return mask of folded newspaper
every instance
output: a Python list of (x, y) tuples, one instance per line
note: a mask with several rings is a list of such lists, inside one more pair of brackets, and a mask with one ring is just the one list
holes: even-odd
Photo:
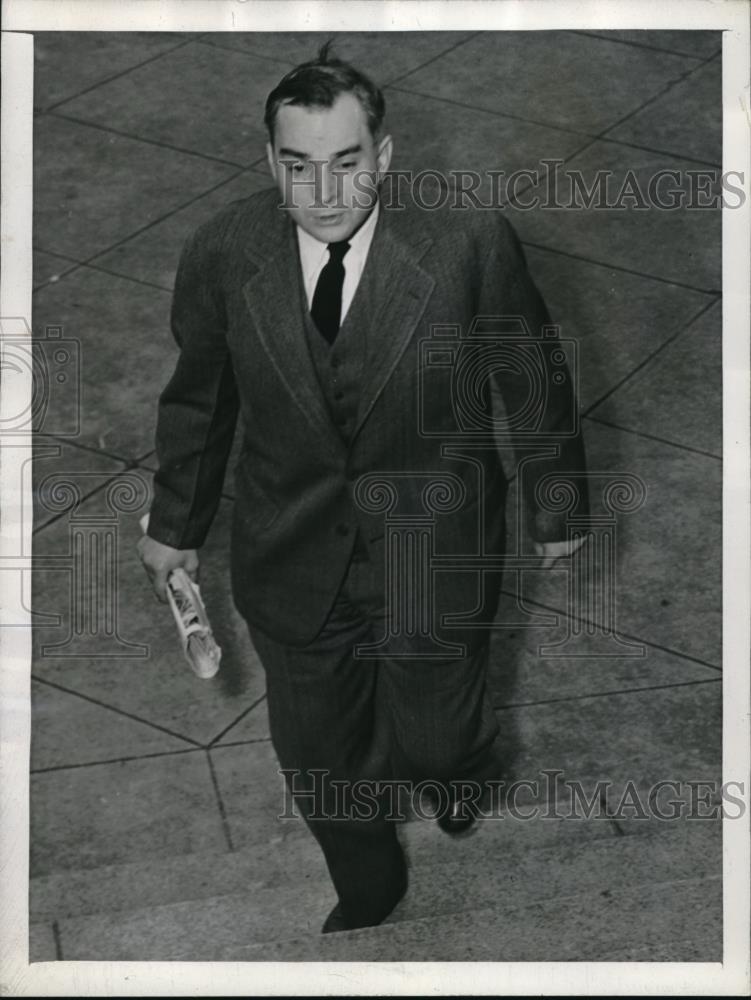
[[(202, 679), (209, 679), (216, 675), (219, 668), (221, 657), (221, 649), (215, 641), (198, 585), (194, 583), (184, 569), (178, 568), (170, 573), (166, 587), (168, 599), (177, 628), (185, 657), (195, 674)], [(148, 513), (139, 522), (145, 534), (148, 526)]]

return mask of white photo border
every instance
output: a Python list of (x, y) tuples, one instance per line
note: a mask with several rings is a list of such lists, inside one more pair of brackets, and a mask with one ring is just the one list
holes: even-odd
[[(578, 0), (464, 0), (380, 2), (255, 0), (4, 0), (2, 7), (2, 166), (0, 318), (3, 336), (30, 335), (32, 268), (31, 240), (33, 117), (33, 31), (71, 31), (428, 30), (682, 29), (723, 31), (723, 169), (743, 173), (744, 206), (723, 211), (723, 781), (743, 781), (744, 817), (723, 821), (724, 949), (722, 963), (282, 963), (80, 962), (28, 963), (28, 887), (30, 699), (30, 627), (19, 579), (28, 583), (23, 554), (30, 551), (31, 485), (24, 477), (31, 453), (31, 438), (0, 438), (0, 656), (1, 811), (0, 860), (4, 904), (0, 910), (0, 990), (9, 996), (438, 995), (739, 995), (749, 991), (749, 915), (750, 875), (749, 628), (751, 608), (749, 417), (749, 352), (751, 255), (749, 41), (749, 6), (746, 0)], [(3, 415), (18, 412), (31, 401), (31, 378), (2, 371), (4, 391), (0, 397), (0, 429)]]

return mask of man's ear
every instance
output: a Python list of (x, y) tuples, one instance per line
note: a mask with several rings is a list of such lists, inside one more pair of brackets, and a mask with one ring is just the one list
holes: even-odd
[(272, 144), (267, 141), (266, 146), (267, 161), (272, 176), (275, 182), (277, 182), (277, 165)]
[(388, 169), (391, 161), (393, 150), (393, 143), (391, 135), (386, 135), (378, 142), (377, 161), (377, 165), (379, 174), (385, 173)]

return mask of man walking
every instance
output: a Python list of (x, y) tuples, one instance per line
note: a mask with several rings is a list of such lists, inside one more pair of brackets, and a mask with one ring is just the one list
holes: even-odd
[[(538, 339), (550, 322), (510, 225), (495, 212), (434, 212), (389, 207), (379, 195), (392, 156), (392, 138), (383, 133), (384, 97), (370, 80), (323, 48), (317, 58), (289, 72), (267, 100), (268, 158), (275, 187), (230, 205), (198, 230), (184, 247), (174, 291), (172, 326), (180, 351), (175, 371), (160, 399), (157, 436), (158, 464), (148, 534), (139, 544), (140, 555), (162, 600), (168, 573), (180, 566), (195, 575), (200, 549), (217, 508), (238, 414), (242, 414), (243, 446), (237, 468), (231, 563), (233, 594), (266, 671), (271, 740), (297, 803), (323, 851), (339, 898), (323, 932), (378, 924), (390, 913), (408, 886), (404, 856), (378, 782), (430, 779), (447, 792), (440, 824), (451, 834), (473, 822), (473, 804), (451, 795), (452, 781), (489, 779), (499, 772), (492, 745), (499, 729), (485, 692), (488, 628), (498, 597), (498, 575), (456, 571), (432, 573), (413, 550), (395, 550), (385, 517), (430, 518), (432, 551), (439, 556), (497, 555), (503, 552), (506, 481), (495, 447), (445, 447), (458, 428), (450, 365), (420, 347), (438, 329), (468, 330), (477, 317), (507, 317)], [(585, 454), (577, 432), (528, 461), (527, 503), (538, 552), (548, 561), (571, 552), (562, 518), (540, 510), (535, 486), (545, 474), (583, 471)], [(550, 437), (577, 405), (564, 364), (552, 378), (554, 342), (539, 340), (544, 388), (539, 428)], [(525, 367), (513, 363), (496, 365), (494, 377), (509, 412), (520, 410), (530, 392)], [(356, 791), (369, 781), (376, 790), (367, 809)], [(481, 395), (487, 405), (488, 380), (480, 370)], [(530, 448), (519, 436), (518, 455)]]

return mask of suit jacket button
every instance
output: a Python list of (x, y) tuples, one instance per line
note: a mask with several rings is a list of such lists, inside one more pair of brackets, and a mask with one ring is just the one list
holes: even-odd
[(350, 533), (350, 529), (348, 525), (343, 523), (337, 524), (336, 530), (339, 535), (345, 537)]

